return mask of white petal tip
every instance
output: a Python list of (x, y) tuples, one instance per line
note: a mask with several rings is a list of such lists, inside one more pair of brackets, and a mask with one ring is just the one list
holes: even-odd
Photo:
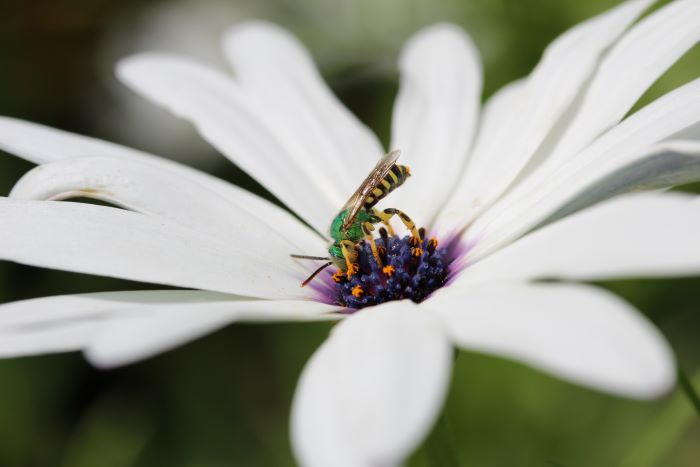
[(410, 56), (415, 54), (432, 53), (439, 49), (438, 45), (441, 44), (445, 47), (453, 47), (456, 45), (465, 45), (471, 48), (474, 46), (470, 37), (462, 28), (452, 23), (437, 23), (426, 27), (420, 30), (411, 37), (404, 48), (404, 55)]
[(179, 57), (175, 54), (171, 54), (162, 52), (144, 52), (125, 57), (116, 62), (115, 73), (118, 79), (128, 84), (146, 76), (162, 67), (169, 66), (176, 66), (183, 63), (185, 59)]
[(264, 20), (254, 19), (238, 23), (228, 29), (224, 34), (224, 41), (231, 41), (236, 40), (239, 38), (257, 37), (258, 38), (270, 35), (280, 34), (289, 35), (289, 33), (282, 27), (274, 23)]
[(274, 23), (263, 20), (250, 20), (234, 25), (225, 32), (222, 38), (222, 46), (224, 50), (235, 62), (240, 59), (241, 55), (246, 56), (252, 53), (259, 54), (263, 56), (274, 55), (283, 51), (287, 53), (301, 53), (307, 60), (305, 48), (294, 35), (282, 27)]
[[(652, 367), (647, 368), (643, 374), (639, 374), (637, 378), (631, 378), (624, 383), (620, 388), (611, 388), (611, 392), (615, 392), (621, 395), (636, 399), (645, 400), (660, 398), (670, 393), (676, 385), (676, 367), (675, 360), (670, 349), (660, 335), (657, 344), (657, 360)], [(665, 353), (660, 351), (661, 347), (665, 349)]]
[(86, 361), (92, 366), (100, 370), (111, 370), (134, 363), (138, 361), (148, 359), (154, 355), (140, 355), (136, 356), (122, 355), (118, 355), (102, 351), (98, 348), (88, 347), (83, 350), (83, 355)]

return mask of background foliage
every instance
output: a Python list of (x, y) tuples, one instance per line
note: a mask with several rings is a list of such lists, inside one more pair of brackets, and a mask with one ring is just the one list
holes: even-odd
[[(503, 84), (526, 74), (538, 60), (544, 47), (566, 28), (617, 3), (613, 0), (467, 0), (334, 0), (202, 1), (2, 0), (0, 10), (0, 113), (118, 142), (185, 161), (267, 196), (257, 184), (210, 149), (184, 124), (135, 99), (114, 80), (111, 71), (115, 60), (133, 51), (158, 49), (190, 52), (221, 65), (217, 50), (218, 35), (227, 25), (249, 17), (272, 19), (291, 29), (310, 47), (330, 84), (344, 102), (387, 141), (391, 106), (397, 87), (395, 59), (402, 41), (422, 25), (441, 19), (466, 27), (483, 53), (486, 97)], [(288, 414), (295, 383), (303, 364), (328, 332), (328, 324), (235, 325), (184, 347), (139, 364), (108, 372), (91, 369), (77, 353), (0, 361), (0, 466), (120, 467), (125, 466), (293, 466), (287, 435)], [(700, 423), (682, 392), (651, 403), (623, 400), (570, 385), (515, 363), (473, 353), (459, 354), (447, 406), (455, 443), (464, 466), (696, 466), (700, 457)], [(633, 280), (602, 284), (625, 297), (650, 317), (670, 340), (684, 369), (691, 375), (700, 369), (700, 279)], [(0, 261), (0, 302), (54, 294), (152, 287), (144, 284), (31, 268)], [(700, 50), (696, 47), (653, 86), (642, 103), (700, 75)], [(0, 153), (0, 192), (5, 195), (31, 164)], [(425, 448), (411, 459), (411, 466), (429, 465)]]

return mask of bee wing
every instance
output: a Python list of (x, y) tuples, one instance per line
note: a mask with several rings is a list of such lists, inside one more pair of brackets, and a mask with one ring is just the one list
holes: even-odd
[(349, 228), (360, 210), (363, 206), (366, 199), (370, 194), (387, 174), (400, 156), (400, 150), (393, 150), (380, 159), (380, 160), (355, 192), (344, 205), (343, 210), (349, 210), (343, 222), (342, 228)]

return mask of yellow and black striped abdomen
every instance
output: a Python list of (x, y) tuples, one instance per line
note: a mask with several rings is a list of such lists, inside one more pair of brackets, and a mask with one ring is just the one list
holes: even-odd
[(403, 184), (410, 175), (409, 167), (397, 164), (394, 164), (384, 178), (377, 185), (366, 199), (364, 206), (366, 210), (368, 210), (375, 206), (377, 203), (391, 192)]

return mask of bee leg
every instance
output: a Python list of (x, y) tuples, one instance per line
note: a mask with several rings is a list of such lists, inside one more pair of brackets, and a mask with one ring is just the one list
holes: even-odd
[(392, 226), (389, 221), (393, 215), (387, 214), (374, 208), (372, 208), (370, 212), (371, 215), (376, 217), (380, 219), (382, 223), (386, 228), (388, 232), (389, 236), (395, 236), (395, 232)]
[(355, 246), (352, 241), (346, 240), (342, 240), (340, 243), (341, 250), (343, 254), (346, 264), (347, 269), (346, 274), (347, 278), (349, 279), (359, 271), (359, 267), (356, 261), (357, 259), (357, 252)]
[(383, 211), (384, 214), (390, 218), (396, 215), (411, 233), (412, 237), (411, 241), (416, 244), (413, 246), (416, 246), (422, 242), (421, 236), (416, 227), (414, 222), (402, 211), (398, 209), (392, 208), (388, 208)]
[(385, 226), (388, 232), (389, 236), (395, 236), (395, 232), (393, 228), (389, 222), (388, 221), (383, 221), (383, 223)]
[(371, 249), (376, 262), (379, 268), (383, 268), (382, 262), (380, 258), (376, 244), (371, 232), (374, 230), (374, 226), (370, 222), (366, 222), (362, 224), (362, 229), (366, 239), (370, 244)]
[(382, 245), (378, 247), (378, 250), (380, 254), (380, 257), (386, 255), (388, 251), (389, 245), (389, 235), (386, 228), (383, 227), (379, 229), (379, 233), (382, 240)]

